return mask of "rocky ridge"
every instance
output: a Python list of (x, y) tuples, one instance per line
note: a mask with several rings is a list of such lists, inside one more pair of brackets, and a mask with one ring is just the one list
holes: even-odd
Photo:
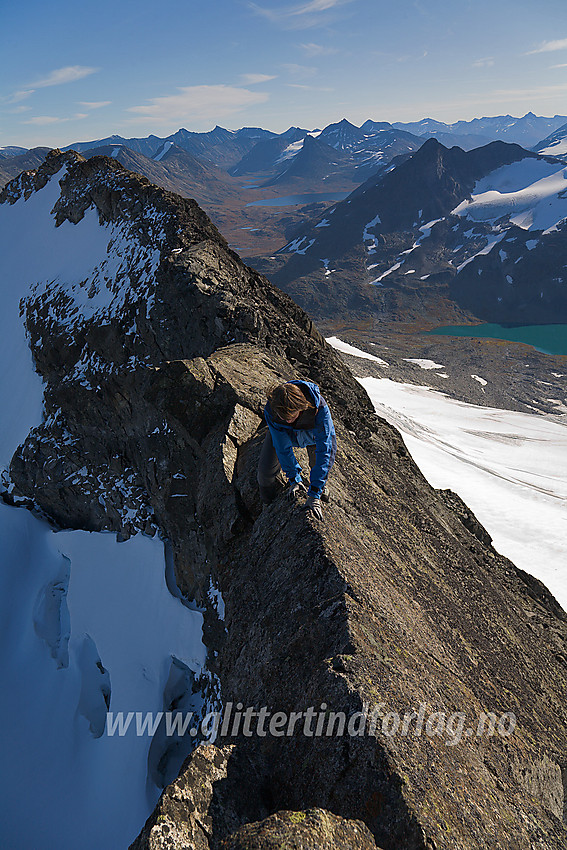
[[(561, 848), (567, 837), (565, 806), (567, 670), (567, 617), (546, 588), (493, 550), (485, 531), (455, 495), (430, 488), (411, 458), (398, 432), (375, 414), (363, 389), (299, 307), (235, 255), (195, 203), (161, 190), (107, 158), (54, 152), (39, 170), (22, 176), (3, 191), (0, 202), (11, 204), (32, 196), (52, 181), (60, 181), (60, 197), (53, 208), (55, 223), (76, 225), (94, 214), (109, 237), (108, 255), (85, 281), (58, 279), (34, 288), (21, 306), (35, 362), (46, 383), (45, 418), (13, 456), (3, 499), (38, 510), (60, 527), (111, 530), (121, 536), (158, 531), (170, 541), (179, 587), (206, 607), (206, 640), (221, 702), (288, 712), (322, 706), (350, 717), (369, 703), (400, 714), (425, 702), (429, 711), (464, 712), (470, 725), (484, 712), (515, 713), (518, 723), (512, 735), (464, 736), (448, 745), (442, 734), (375, 734), (313, 737), (296, 732), (282, 737), (239, 734), (193, 751), (134, 844), (135, 848), (225, 847), (336, 846), (427, 848)], [(318, 381), (335, 418), (339, 448), (330, 483), (331, 497), (322, 526), (281, 497), (262, 511), (254, 475), (264, 432), (262, 414), (266, 386), (298, 375)], [(227, 606), (224, 622), (207, 595), (212, 581)]]

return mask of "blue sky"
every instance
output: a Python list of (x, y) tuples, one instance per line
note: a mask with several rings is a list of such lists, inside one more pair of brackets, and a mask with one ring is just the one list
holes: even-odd
[(486, 115), (567, 114), (567, 9), (563, 0), (429, 0), (256, 0), (100, 0), (87, 4), (58, 0), (5, 4), (2, 14), (3, 44), (0, 59), (0, 145), (62, 145), (117, 133), (126, 136), (167, 135), (180, 127), (205, 132), (218, 123), (225, 127), (260, 126), (280, 132), (292, 124), (313, 129), (346, 117), (358, 126), (365, 120), (410, 121), (430, 117), (449, 122)]

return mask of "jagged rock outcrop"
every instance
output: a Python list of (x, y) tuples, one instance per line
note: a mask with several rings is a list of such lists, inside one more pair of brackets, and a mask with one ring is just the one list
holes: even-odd
[[(567, 616), (544, 586), (494, 551), (484, 530), (460, 500), (434, 490), (421, 475), (396, 429), (375, 415), (367, 395), (300, 308), (236, 257), (196, 204), (160, 190), (106, 158), (54, 153), (40, 170), (9, 185), (0, 199), (9, 204), (61, 179), (61, 194), (53, 209), (60, 226), (82, 228), (95, 221), (109, 238), (105, 256), (83, 280), (55, 278), (34, 290), (22, 306), (35, 361), (46, 382), (46, 418), (13, 457), (4, 499), (39, 509), (59, 526), (114, 531), (122, 536), (158, 530), (170, 540), (179, 587), (207, 607), (206, 638), (224, 709), (284, 712), (288, 726), (248, 735), (242, 723), (191, 755), (134, 844), (134, 848), (274, 846), (282, 834), (292, 847), (334, 840), (336, 845), (414, 850), (500, 848), (559, 850), (567, 839), (565, 813), (567, 670)], [(334, 415), (339, 448), (322, 525), (281, 497), (262, 511), (254, 478), (263, 435), (262, 409), (268, 384), (299, 375), (318, 381)], [(206, 594), (211, 581), (225, 600), (224, 622)], [(478, 734), (482, 712), (494, 714), (495, 729)], [(373, 731), (359, 712), (378, 707)]]
[[(259, 773), (257, 764), (234, 745), (218, 746), (202, 744), (187, 758), (178, 778), (168, 786), (141, 833), (131, 846), (131, 850), (208, 850), (213, 847), (222, 850), (252, 850), (256, 848), (304, 848), (308, 850), (332, 850), (336, 848), (374, 850), (376, 845), (368, 828), (360, 821), (347, 820), (321, 809), (302, 811), (281, 811), (269, 815), (270, 806), (269, 793), (264, 785), (266, 774)], [(252, 783), (255, 787), (255, 794), (248, 793)]]

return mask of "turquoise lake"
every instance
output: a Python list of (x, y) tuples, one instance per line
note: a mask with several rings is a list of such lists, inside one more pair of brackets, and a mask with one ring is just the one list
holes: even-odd
[(477, 326), (442, 326), (426, 333), (433, 335), (444, 335), (491, 338), (524, 343), (529, 344), (542, 353), (557, 355), (567, 355), (567, 324), (531, 325), (502, 325), (494, 323), (485, 323)]

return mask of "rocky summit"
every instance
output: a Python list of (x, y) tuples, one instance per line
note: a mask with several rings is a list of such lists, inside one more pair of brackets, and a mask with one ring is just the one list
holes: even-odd
[[(45, 416), (14, 454), (2, 492), (5, 502), (38, 511), (57, 527), (115, 532), (120, 538), (157, 532), (170, 542), (177, 583), (184, 594), (204, 607), (210, 687), (226, 718), (242, 709), (272, 715), (264, 730), (228, 723), (211, 743), (197, 735), (196, 745), (131, 847), (137, 849), (179, 848), (379, 847), (385, 850), (560, 850), (567, 843), (567, 616), (544, 586), (498, 554), (470, 509), (453, 492), (433, 490), (418, 469), (396, 429), (375, 415), (370, 399), (300, 307), (232, 252), (197, 204), (156, 187), (109, 158), (54, 151), (39, 169), (10, 182), (0, 197), (26, 232), (40, 215), (50, 233), (79, 246), (82, 260), (31, 281), (20, 306), (36, 367), (45, 382)], [(259, 503), (255, 473), (265, 430), (262, 414), (268, 385), (299, 376), (318, 382), (333, 414), (339, 443), (322, 524), (281, 495), (267, 508)], [(222, 594), (225, 615), (208, 593), (212, 585)]]

